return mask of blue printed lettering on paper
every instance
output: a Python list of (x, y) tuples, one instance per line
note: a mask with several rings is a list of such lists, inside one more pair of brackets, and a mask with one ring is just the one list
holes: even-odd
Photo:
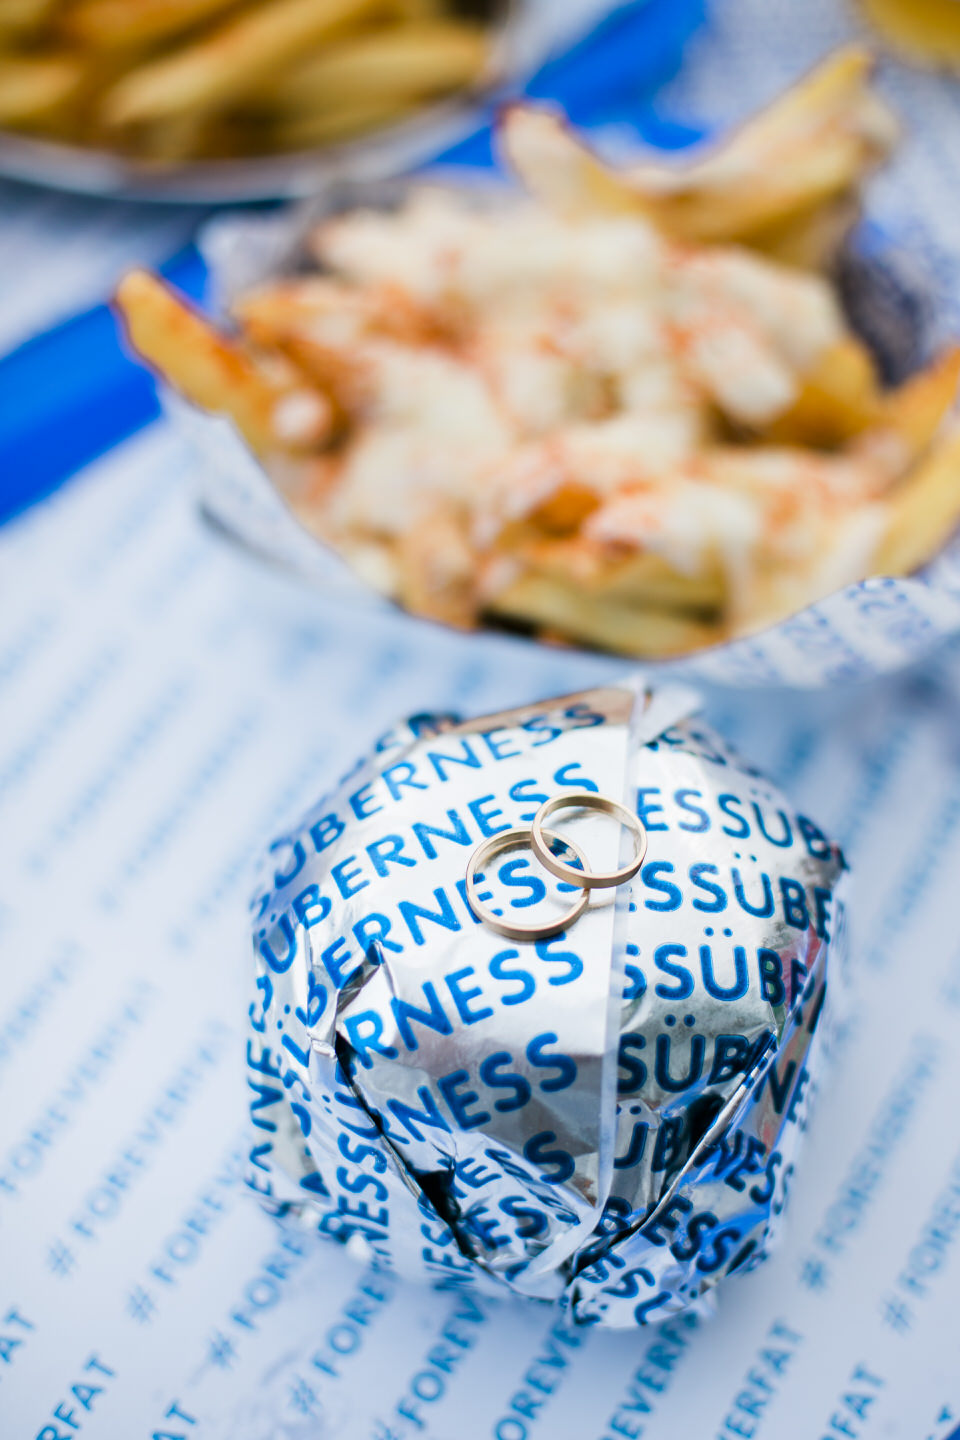
[[(359, 767), (266, 857), (266, 881), (254, 906), (255, 989), (249, 1015), (250, 1181), (278, 1218), (308, 1215), (322, 1235), (351, 1245), (384, 1272), (397, 1268), (459, 1294), (505, 1284), (540, 1296), (554, 1282), (574, 1324), (658, 1325), (727, 1274), (758, 1263), (770, 1228), (784, 1206), (812, 1085), (809, 1061), (824, 1004), (826, 955), (844, 926), (837, 888), (845, 863), (830, 839), (686, 714), (687, 698), (664, 706), (666, 722), (629, 759), (636, 808), (647, 830), (647, 851), (636, 879), (557, 935), (532, 942), (503, 938), (486, 925), (467, 899), (466, 862), (478, 844), (531, 821), (541, 803), (569, 792), (631, 794), (625, 775), (635, 691), (613, 689), (478, 724), (391, 741), (381, 760)], [(480, 905), (512, 922), (568, 909), (576, 887), (556, 879), (523, 849), (502, 853), (476, 879)], [(409, 1424), (442, 1394), (443, 1382), (427, 1366), (406, 1398)], [(498, 1423), (507, 1429), (533, 1424), (537, 1411), (533, 1382)]]

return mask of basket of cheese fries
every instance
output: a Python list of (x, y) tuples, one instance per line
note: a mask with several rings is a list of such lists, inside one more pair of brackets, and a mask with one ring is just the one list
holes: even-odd
[[(812, 627), (820, 652), (869, 651), (866, 668), (888, 668), (913, 654), (916, 635), (960, 629), (958, 601), (923, 578), (960, 522), (960, 431), (953, 420), (960, 348), (911, 338), (909, 374), (881, 352), (850, 293), (861, 237), (863, 183), (897, 143), (898, 123), (873, 83), (871, 55), (856, 46), (837, 52), (732, 135), (676, 158), (609, 165), (552, 105), (514, 104), (501, 113), (497, 138), (514, 186), (410, 183), (372, 203), (352, 196), (294, 216), (239, 222), (226, 249), (237, 261), (225, 316), (213, 324), (148, 272), (131, 273), (116, 300), (132, 348), (189, 403), (228, 420), (284, 513), (321, 558), (333, 554), (362, 586), (417, 615), (467, 630), (495, 627), (646, 660), (743, 656)], [(259, 224), (283, 236), (260, 271), (251, 262)]]

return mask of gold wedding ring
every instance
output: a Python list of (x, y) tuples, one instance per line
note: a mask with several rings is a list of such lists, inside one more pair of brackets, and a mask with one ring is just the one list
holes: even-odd
[[(547, 801), (540, 807), (529, 829), (522, 827), (506, 830), (481, 842), (471, 854), (466, 871), (466, 896), (471, 909), (479, 920), (497, 933), (513, 940), (538, 940), (558, 934), (576, 921), (587, 907), (591, 889), (616, 887), (631, 879), (640, 870), (647, 848), (647, 831), (637, 816), (620, 803), (595, 793), (583, 791), (563, 795)], [(557, 920), (545, 923), (504, 921), (501, 913), (489, 908), (485, 902), (492, 898), (489, 893), (481, 897), (477, 887), (477, 876), (484, 874), (486, 865), (497, 856), (528, 847), (544, 868), (557, 878), (581, 889), (580, 897)], [(588, 866), (584, 854), (574, 842), (544, 827), (548, 817), (563, 809), (592, 810), (608, 815), (630, 829), (635, 839), (635, 852), (630, 862), (616, 871), (594, 872)], [(578, 869), (559, 859), (548, 847), (554, 843), (573, 854), (582, 868)]]
[[(647, 847), (647, 831), (637, 816), (620, 803), (599, 794), (583, 791), (563, 795), (547, 801), (539, 809), (534, 819), (529, 833), (531, 846), (540, 863), (556, 877), (587, 889), (616, 887), (631, 879), (641, 868)], [(609, 815), (631, 830), (635, 839), (635, 852), (630, 862), (618, 870), (607, 872), (594, 872), (585, 865), (581, 872), (556, 857), (548, 847), (545, 837), (556, 840), (556, 833), (543, 829), (546, 819), (563, 809), (593, 810)], [(565, 844), (579, 854), (569, 840), (564, 840)]]
[(557, 842), (574, 854), (584, 868), (582, 872), (568, 866), (570, 874), (577, 878), (572, 882), (581, 888), (581, 893), (570, 907), (557, 919), (551, 922), (527, 923), (507, 921), (486, 906), (477, 891), (477, 875), (485, 873), (485, 866), (497, 856), (516, 850), (531, 847), (531, 830), (521, 827), (499, 833), (482, 842), (471, 854), (466, 871), (466, 892), (469, 904), (475, 915), (489, 928), (509, 939), (527, 941), (542, 939), (558, 934), (576, 921), (585, 910), (589, 901), (589, 890), (583, 886), (587, 862), (582, 852), (573, 842), (550, 832), (541, 830), (541, 835)]

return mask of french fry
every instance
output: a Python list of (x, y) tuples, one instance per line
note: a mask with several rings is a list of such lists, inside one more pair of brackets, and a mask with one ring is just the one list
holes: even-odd
[(885, 511), (883, 502), (867, 500), (821, 516), (819, 545), (803, 556), (760, 555), (746, 583), (733, 592), (726, 616), (732, 634), (738, 637), (755, 633), (778, 623), (874, 573), (872, 558), (884, 532)]
[(486, 606), (490, 614), (500, 619), (533, 625), (551, 637), (562, 637), (640, 658), (664, 658), (700, 649), (720, 641), (725, 634), (720, 624), (659, 608), (646, 608), (595, 596), (545, 575), (529, 574), (520, 577), (497, 594)]
[(832, 201), (855, 185), (863, 167), (860, 146), (855, 138), (840, 134), (833, 143), (799, 148), (794, 154), (770, 160), (771, 174), (775, 177), (769, 185), (724, 188), (722, 183), (693, 187), (655, 205), (657, 223), (669, 233), (688, 240), (751, 243), (775, 221), (779, 223)]
[(157, 122), (189, 113), (202, 112), (243, 101), (302, 55), (306, 49), (344, 32), (379, 11), (384, 0), (274, 0), (244, 11), (172, 54), (139, 66), (119, 80), (103, 97), (100, 109), (104, 125), (115, 129)]
[(402, 19), (416, 21), (441, 19), (447, 11), (447, 5), (444, 0), (392, 0), (392, 7), (397, 16)]
[[(440, 338), (434, 325), (403, 294), (352, 291), (325, 277), (305, 277), (252, 291), (236, 300), (231, 313), (256, 347), (281, 351), (332, 400), (339, 419), (360, 412), (369, 398), (366, 368), (356, 353), (357, 342), (373, 335), (415, 345), (435, 342)], [(336, 344), (326, 339), (321, 325), (330, 317), (335, 322)]]
[(82, 64), (68, 53), (41, 55), (15, 55), (0, 56), (0, 123), (14, 126), (49, 122), (73, 100), (83, 82), (84, 74)]
[(0, 0), (0, 123), (163, 163), (315, 147), (347, 139), (406, 117), (430, 99), (467, 86), (481, 74), (488, 54), (488, 27), (451, 17), (454, 0)]
[(518, 547), (516, 554), (527, 568), (548, 578), (572, 584), (598, 599), (649, 609), (660, 608), (704, 615), (719, 612), (725, 604), (727, 585), (721, 566), (713, 559), (692, 575), (679, 572), (661, 556), (651, 553), (634, 553), (613, 559), (578, 538), (566, 541), (540, 542)]
[(177, 163), (204, 153), (206, 146), (205, 138), (210, 131), (209, 117), (188, 115), (146, 127), (138, 137), (138, 153), (148, 160), (165, 164)]
[(63, 33), (79, 44), (103, 51), (146, 48), (184, 32), (236, 6), (238, 0), (134, 0), (76, 0), (64, 13), (60, 22)]
[(503, 115), (500, 134), (508, 159), (532, 192), (553, 208), (569, 213), (633, 213), (645, 215), (667, 233), (689, 241), (762, 241), (765, 233), (801, 216), (809, 226), (819, 207), (832, 205), (855, 186), (865, 172), (885, 156), (897, 135), (891, 113), (868, 88), (872, 57), (859, 47), (848, 47), (831, 57), (785, 95), (698, 160), (674, 165), (646, 165), (617, 170), (598, 159), (553, 110), (524, 104), (512, 106)]
[(960, 15), (951, 0), (876, 0), (859, 0), (864, 16), (875, 25), (881, 34), (900, 55), (917, 63), (944, 67), (955, 70), (960, 66)]
[(763, 430), (765, 440), (831, 449), (871, 430), (893, 433), (903, 444), (905, 465), (921, 454), (932, 441), (955, 400), (960, 379), (960, 347), (947, 349), (923, 370), (914, 375), (896, 389), (884, 392), (879, 387), (872, 359), (862, 343), (851, 336), (824, 352), (814, 370), (803, 378), (799, 394), (791, 407)]
[(905, 443), (911, 457), (921, 454), (932, 441), (955, 401), (960, 380), (960, 347), (951, 347), (946, 350), (927, 367), (910, 378), (887, 397), (882, 419)]
[(0, 0), (0, 37), (6, 38), (25, 35), (40, 28), (53, 13), (58, 0)]
[(873, 360), (865, 346), (851, 335), (822, 353), (814, 370), (803, 377), (798, 395), (791, 407), (763, 430), (765, 440), (832, 449), (872, 429), (891, 432), (903, 443), (906, 464), (924, 451), (933, 438), (955, 400), (960, 379), (960, 347), (950, 348), (896, 389), (884, 392), (880, 389)]
[(735, 172), (728, 178), (718, 164), (716, 174), (703, 178), (677, 170), (669, 183), (651, 168), (642, 174), (615, 170), (605, 164), (570, 131), (561, 117), (547, 108), (515, 104), (505, 112), (500, 129), (508, 160), (530, 190), (558, 212), (572, 215), (598, 213), (643, 215), (670, 236), (692, 241), (749, 243), (772, 226), (785, 226), (799, 214), (809, 214), (852, 187), (860, 172), (859, 148), (854, 140), (841, 134), (833, 145), (805, 145), (790, 156), (773, 158), (764, 184), (748, 183)]
[(310, 275), (273, 283), (239, 296), (233, 304), (232, 314), (258, 345), (281, 345), (294, 336), (318, 341), (318, 325), (331, 318), (342, 335), (347, 320), (357, 334), (378, 334), (411, 343), (425, 343), (439, 339), (435, 324), (401, 292), (388, 288), (359, 291), (326, 276)]
[(144, 270), (128, 273), (119, 286), (115, 298), (130, 341), (140, 355), (188, 400), (204, 409), (230, 417), (255, 452), (265, 456), (277, 450), (312, 450), (328, 437), (332, 408), (321, 392), (300, 380), (276, 381), (239, 345), (225, 338), (197, 312), (177, 298), (170, 288)]
[[(568, 478), (562, 481), (530, 510), (523, 519), (501, 532), (498, 543), (503, 548), (525, 553), (525, 543), (539, 549), (544, 537), (570, 537), (578, 530), (583, 522), (599, 506), (599, 499), (595, 491), (579, 480)], [(556, 554), (561, 561), (567, 561), (591, 576), (595, 569), (592, 556), (584, 556), (582, 560), (560, 541), (546, 541), (544, 547), (548, 554)]]
[(801, 379), (799, 392), (793, 404), (764, 430), (764, 436), (779, 443), (831, 448), (853, 438), (881, 420), (883, 402), (872, 357), (862, 343), (851, 334), (821, 353), (815, 368)]
[(308, 280), (281, 283), (240, 297), (233, 307), (233, 314), (245, 333), (257, 347), (281, 351), (328, 396), (335, 408), (338, 421), (361, 407), (367, 395), (364, 368), (350, 352), (350, 345), (330, 346), (318, 332), (317, 322), (332, 315), (342, 317), (341, 323), (349, 325), (347, 336), (363, 336), (370, 322), (364, 310), (372, 307), (358, 306), (355, 298), (331, 281), (314, 277)]
[(417, 107), (409, 101), (393, 96), (346, 104), (327, 110), (321, 109), (314, 113), (280, 119), (273, 124), (272, 133), (276, 148), (283, 151), (294, 151), (348, 140), (364, 133), (399, 121), (414, 112)]
[(292, 69), (281, 84), (271, 89), (269, 105), (281, 113), (293, 112), (302, 116), (393, 99), (409, 100), (465, 86), (479, 74), (488, 54), (488, 38), (482, 27), (454, 21), (437, 21), (387, 27), (338, 42)]
[(955, 429), (935, 445), (888, 497), (886, 530), (874, 554), (871, 573), (889, 576), (906, 575), (930, 562), (960, 523), (960, 432)]
[(463, 519), (450, 509), (442, 507), (409, 529), (396, 547), (397, 581), (397, 597), (406, 608), (462, 629), (475, 624), (476, 609), (475, 596), (476, 571), (475, 556), (467, 541)]
[(655, 222), (655, 205), (631, 184), (625, 174), (604, 163), (577, 137), (560, 112), (549, 106), (520, 103), (508, 106), (501, 114), (498, 129), (498, 139), (508, 161), (529, 192), (550, 208), (561, 214), (575, 216), (595, 214), (641, 214)]
[(802, 269), (820, 271), (827, 269), (856, 223), (860, 213), (859, 193), (855, 186), (830, 201), (816, 201), (805, 210), (792, 213), (755, 229), (749, 239), (750, 247), (776, 261)]
[(699, 240), (726, 239), (746, 241), (772, 223), (805, 214), (818, 203), (830, 203), (886, 157), (900, 133), (894, 115), (870, 88), (874, 57), (861, 46), (849, 46), (835, 52), (800, 81), (688, 169), (675, 170), (665, 166), (636, 167), (629, 173), (633, 184), (660, 197), (663, 222), (676, 233)]

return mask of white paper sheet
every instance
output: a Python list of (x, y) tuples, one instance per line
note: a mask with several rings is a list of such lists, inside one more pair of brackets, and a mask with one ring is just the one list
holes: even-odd
[(549, 1310), (439, 1295), (389, 1284), (331, 1245), (290, 1247), (240, 1186), (246, 1102), (241, 1049), (246, 965), (245, 902), (257, 849), (402, 712), (441, 705), (474, 712), (578, 687), (618, 672), (618, 664), (488, 637), (464, 639), (407, 619), (347, 610), (233, 552), (197, 520), (180, 443), (157, 426), (0, 535), (0, 1432), (8, 1440), (222, 1440), (414, 1440), (674, 1440), (677, 1435), (772, 1440), (945, 1436), (960, 1417), (960, 962), (956, 890), (960, 848), (960, 651), (952, 649), (911, 677), (815, 697), (713, 695), (710, 715), (846, 845), (856, 868), (855, 1004), (796, 1176), (786, 1245), (759, 1273), (729, 1283), (713, 1322), (633, 1335), (575, 1331)]

